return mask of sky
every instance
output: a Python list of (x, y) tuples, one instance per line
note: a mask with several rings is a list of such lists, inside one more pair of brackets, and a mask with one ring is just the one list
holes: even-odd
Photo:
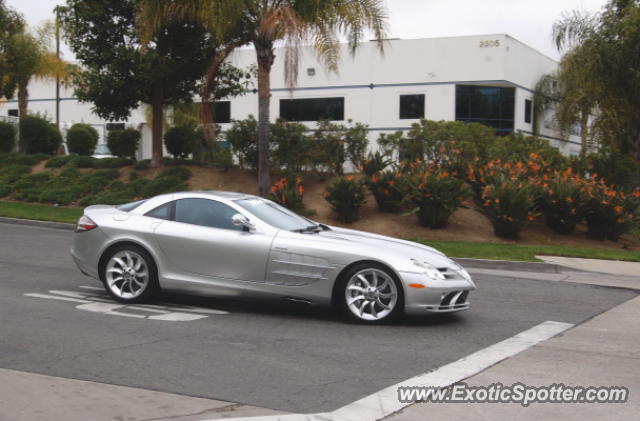
[[(389, 15), (389, 37), (405, 39), (505, 33), (556, 59), (560, 57), (551, 40), (552, 24), (560, 17), (563, 12), (578, 9), (593, 12), (599, 11), (606, 4), (606, 0), (385, 0)], [(26, 18), (29, 25), (36, 25), (53, 17), (53, 8), (65, 1), (53, 0), (5, 0), (7, 4), (21, 12)], [(73, 58), (68, 49), (63, 48), (63, 53), (67, 59)]]

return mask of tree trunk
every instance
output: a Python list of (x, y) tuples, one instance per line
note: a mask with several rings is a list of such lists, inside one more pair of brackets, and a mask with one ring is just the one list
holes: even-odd
[(582, 112), (580, 121), (581, 133), (581, 148), (580, 155), (583, 159), (586, 156), (588, 148), (588, 144), (589, 126), (588, 127), (589, 119), (589, 112)]
[(258, 66), (258, 94), (259, 100), (258, 123), (258, 182), (259, 194), (263, 196), (267, 195), (270, 189), (269, 154), (270, 108), (270, 73), (275, 57), (273, 50), (273, 42), (263, 40), (259, 42), (255, 42)]
[(152, 156), (151, 167), (161, 167), (163, 164), (163, 144), (162, 140), (163, 134), (163, 120), (164, 116), (163, 111), (163, 89), (161, 84), (158, 84), (154, 89), (151, 106), (152, 108)]
[(29, 93), (28, 91), (27, 84), (23, 85), (22, 84), (18, 86), (18, 97), (19, 117), (21, 118), (27, 116), (28, 110)]

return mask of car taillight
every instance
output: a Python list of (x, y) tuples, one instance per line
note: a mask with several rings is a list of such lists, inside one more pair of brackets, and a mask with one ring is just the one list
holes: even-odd
[(83, 215), (78, 221), (77, 223), (75, 232), (84, 232), (89, 231), (95, 228), (97, 228), (97, 224), (93, 221), (87, 216)]

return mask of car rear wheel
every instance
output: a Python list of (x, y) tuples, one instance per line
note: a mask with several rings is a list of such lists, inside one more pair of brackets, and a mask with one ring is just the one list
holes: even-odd
[(131, 245), (124, 245), (113, 249), (105, 259), (101, 269), (101, 278), (105, 288), (110, 295), (118, 301), (128, 303), (136, 303), (148, 300), (157, 290), (157, 271), (153, 260), (146, 251), (138, 247)]
[(370, 324), (385, 322), (392, 320), (402, 313), (404, 302), (402, 287), (396, 276), (382, 265), (371, 263), (358, 265), (349, 270), (341, 280), (338, 296), (338, 303), (343, 313), (351, 320), (359, 323)]

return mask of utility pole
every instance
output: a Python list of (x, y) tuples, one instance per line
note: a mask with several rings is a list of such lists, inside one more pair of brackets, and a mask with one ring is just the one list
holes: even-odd
[[(55, 104), (56, 126), (59, 131), (60, 129), (60, 76), (57, 72), (56, 77), (56, 91)], [(56, 8), (55, 25), (56, 51), (56, 56), (59, 62), (60, 58), (60, 23), (58, 10)]]

